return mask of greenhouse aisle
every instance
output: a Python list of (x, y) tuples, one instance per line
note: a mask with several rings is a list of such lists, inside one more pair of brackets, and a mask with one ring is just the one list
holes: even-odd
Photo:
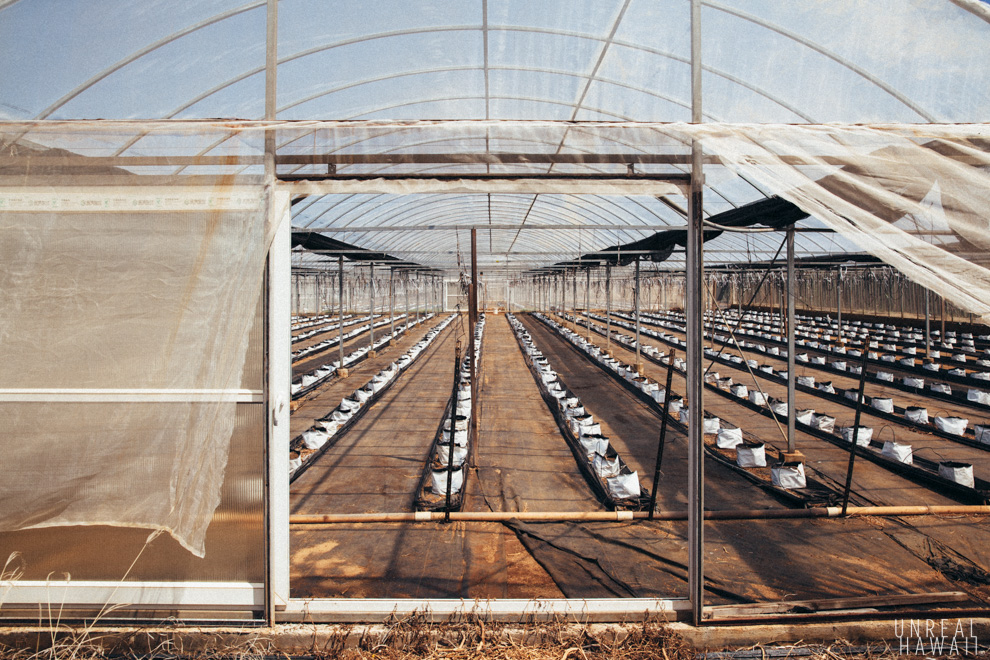
[[(366, 358), (349, 368), (349, 377), (345, 379), (334, 377), (327, 383), (298, 401), (298, 407), (294, 410), (290, 419), (290, 437), (294, 438), (312, 426), (313, 422), (332, 411), (342, 399), (364, 385), (377, 373), (399, 357), (427, 334), (430, 329), (441, 322), (448, 315), (442, 315), (413, 327), (405, 336), (400, 336), (394, 345), (379, 350), (375, 358)], [(345, 354), (367, 344), (368, 338), (366, 333), (350, 341), (345, 343)], [(320, 364), (331, 359), (325, 356), (320, 359)], [(337, 357), (335, 352), (333, 358)]]
[[(706, 543), (709, 548), (706, 571), (712, 596), (718, 597), (719, 585), (749, 599), (840, 597), (878, 593), (907, 593), (925, 591), (963, 590), (987, 600), (985, 552), (974, 540), (983, 533), (968, 521), (895, 519), (885, 522), (864, 519), (842, 520), (786, 520), (711, 522), (706, 525)], [(623, 389), (627, 402), (607, 398), (608, 387), (581, 389), (582, 373), (593, 382), (605, 375), (599, 368), (569, 347), (535, 319), (525, 317), (532, 334), (563, 378), (595, 414), (619, 429), (629, 423), (628, 412), (639, 400)], [(762, 491), (733, 475), (727, 477), (710, 459), (706, 463), (706, 505), (707, 509), (784, 507)], [(706, 398), (706, 408), (760, 436), (778, 432), (770, 420), (714, 394)], [(864, 461), (857, 464), (857, 476), (867, 474), (877, 481), (886, 477), (889, 488), (900, 481), (900, 490), (940, 504), (952, 501)], [(686, 485), (686, 458), (678, 464), (677, 454), (686, 452), (682, 433), (674, 431), (665, 456), (665, 481)], [(849, 454), (808, 435), (805, 452), (810, 459), (819, 452)], [(633, 361), (633, 352), (613, 342), (613, 354), (624, 361)], [(651, 378), (661, 380), (666, 370), (647, 362), (644, 367)], [(665, 556), (683, 556), (684, 537)], [(633, 447), (622, 455), (632, 466), (638, 452)], [(683, 379), (675, 374), (673, 390), (683, 392)], [(612, 442), (617, 447), (628, 442), (620, 435)], [(828, 579), (821, 573), (821, 566), (829, 566)], [(604, 347), (604, 339), (594, 334), (594, 341)], [(641, 482), (648, 487), (650, 476), (641, 476)], [(604, 393), (602, 405), (594, 405)]]
[[(553, 597), (561, 594), (507, 528), (495, 523), (420, 524), (319, 525), (294, 528), (291, 534), (291, 588), (293, 597), (425, 598), (430, 597)], [(391, 512), (411, 510), (433, 437), (450, 394), (451, 360), (456, 339), (464, 331), (459, 321), (454, 323), (352, 429), (292, 485), (290, 513), (322, 513)]]

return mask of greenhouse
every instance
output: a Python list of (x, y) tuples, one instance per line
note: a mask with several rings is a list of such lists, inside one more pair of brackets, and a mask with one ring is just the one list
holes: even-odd
[(0, 0), (0, 402), (5, 473), (0, 485), (0, 621), (31, 622), (56, 598), (62, 620), (218, 622), (379, 622), (416, 613), (435, 619), (633, 621), (656, 617), (699, 627), (724, 624), (979, 617), (990, 603), (990, 4), (981, 0), (767, 2), (763, 0), (430, 0), (398, 1), (232, 0), (167, 2)]

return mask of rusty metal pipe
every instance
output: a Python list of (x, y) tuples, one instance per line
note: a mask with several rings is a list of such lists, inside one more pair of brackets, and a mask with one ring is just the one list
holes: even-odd
[[(644, 520), (649, 518), (649, 511), (614, 511), (576, 512), (450, 512), (449, 521), (489, 522), (530, 521), (534, 522), (567, 521), (617, 521)], [(411, 522), (442, 522), (446, 518), (444, 512), (398, 512), (392, 513), (334, 514), (295, 514), (290, 516), (290, 524), (297, 525)], [(845, 516), (870, 516), (883, 517), (929, 515), (990, 515), (990, 505), (968, 505), (908, 506), (849, 506)], [(712, 511), (705, 511), (705, 520), (753, 520), (776, 519), (833, 518), (842, 517), (842, 507), (820, 507), (804, 509), (747, 509)], [(681, 521), (688, 519), (686, 511), (661, 511), (654, 514), (654, 520)]]

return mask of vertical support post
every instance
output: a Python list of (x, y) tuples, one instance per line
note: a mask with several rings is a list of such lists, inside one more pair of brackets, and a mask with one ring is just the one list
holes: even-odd
[(924, 296), (925, 327), (926, 357), (930, 357), (931, 349), (930, 315), (930, 294), (928, 289), (925, 289)]
[(591, 310), (590, 305), (590, 289), (591, 269), (589, 265), (586, 271), (586, 287), (585, 308), (586, 320), (587, 340), (591, 342), (591, 319), (589, 314)]
[(477, 229), (472, 227), (471, 232), (471, 277), (469, 303), (469, 326), (470, 330), (469, 343), (470, 366), (472, 375), (471, 382), (471, 418), (470, 422), (472, 437), (477, 437), (478, 412), (478, 389), (479, 367), (477, 363), (477, 356), (475, 336), (479, 316), (478, 311), (478, 279), (477, 256)]
[(635, 317), (636, 362), (635, 367), (637, 373), (642, 374), (643, 368), (641, 359), (640, 336), (641, 323), (640, 308), (640, 258), (637, 256), (635, 260), (635, 276), (634, 295)]
[(945, 341), (946, 333), (946, 324), (945, 303), (945, 299), (940, 296), (940, 310), (941, 324), (940, 339), (943, 343)]
[(841, 294), (842, 282), (842, 269), (840, 265), (838, 268), (838, 274), (836, 284), (836, 297), (837, 319), (838, 325), (841, 330), (842, 322), (842, 298)]
[(390, 268), (389, 287), (390, 315), (390, 344), (394, 344), (396, 340), (395, 337), (394, 310), (394, 296), (395, 292), (394, 287), (394, 268)]
[(339, 355), (338, 360), (338, 375), (346, 376), (346, 370), (344, 364), (344, 316), (343, 312), (344, 308), (344, 279), (343, 256), (338, 257), (339, 302), (340, 312), (338, 330), (338, 334), (339, 346), (338, 351)]
[(375, 339), (374, 333), (375, 317), (375, 293), (374, 270), (374, 263), (372, 262), (369, 268), (369, 275), (370, 317), (370, 337), (369, 350), (371, 353), (369, 357), (373, 356)]
[[(703, 335), (702, 318), (704, 305), (703, 228), (703, 216), (702, 209), (704, 180), (701, 144), (694, 140), (691, 151), (691, 172), (686, 249), (686, 291), (687, 335), (686, 342), (687, 392), (689, 403), (688, 456), (688, 585), (694, 625), (702, 625), (704, 598), (704, 483), (703, 400), (702, 349)], [(691, 49), (692, 123), (703, 122), (702, 105), (701, 0), (691, 0)]]
[(787, 343), (787, 367), (788, 371), (787, 382), (787, 435), (788, 453), (793, 455), (795, 451), (795, 442), (796, 397), (795, 388), (795, 305), (796, 291), (794, 256), (795, 234), (794, 225), (787, 228), (787, 316), (786, 321)]
[(577, 318), (578, 300), (577, 296), (578, 292), (577, 277), (577, 269), (575, 268), (572, 272), (572, 313), (575, 319), (574, 326), (577, 331)]
[[(264, 175), (268, 196), (266, 213), (270, 222), (279, 228), (270, 247), (266, 281), (269, 288), (266, 303), (266, 319), (267, 327), (264, 365), (266, 376), (264, 400), (267, 436), (263, 451), (266, 468), (264, 472), (264, 522), (267, 536), (264, 548), (265, 573), (264, 616), (269, 626), (274, 625), (275, 611), (278, 604), (288, 602), (288, 494), (286, 454), (288, 443), (288, 395), (291, 370), (289, 363), (290, 343), (291, 297), (287, 298), (282, 293), (291, 294), (291, 223), (275, 216), (277, 211), (275, 186), (276, 178), (276, 132), (271, 128), (265, 131)], [(277, 113), (277, 0), (266, 1), (265, 120), (275, 121)]]
[[(444, 512), (445, 510), (444, 523), (450, 522), (450, 517), (452, 489), (452, 476), (454, 469), (453, 461), (454, 455), (456, 431), (456, 408), (461, 367), (460, 363), (461, 345), (459, 339), (455, 345), (454, 375), (449, 418), (449, 433), (448, 438), (450, 445), (448, 456), (447, 475)], [(462, 490), (465, 482), (462, 473)], [(465, 470), (463, 464), (461, 469)]]
[(411, 319), (410, 311), (411, 311), (409, 300), (409, 272), (406, 271), (403, 285), (404, 287), (405, 306), (406, 328), (404, 334), (408, 334), (408, 329)]
[(848, 502), (850, 495), (854, 470), (854, 466), (858, 445), (857, 441), (859, 432), (861, 417), (863, 399), (867, 372), (867, 362), (868, 350), (863, 350), (863, 356), (861, 362), (861, 371), (855, 410), (854, 421), (846, 481), (843, 494), (842, 515), (845, 516), (847, 512)]
[(653, 519), (656, 506), (656, 502), (664, 449), (668, 418), (670, 395), (676, 350), (671, 350), (668, 359), (668, 366), (665, 389), (664, 402), (662, 407), (661, 424), (655, 467), (655, 472), (652, 487), (650, 500), (649, 519)]
[(415, 304), (416, 306), (416, 321), (418, 325), (420, 318), (420, 299), (421, 279), (417, 273), (416, 296)]
[(611, 337), (611, 333), (610, 329), (611, 325), (611, 279), (610, 275), (611, 271), (611, 264), (606, 265), (606, 281), (605, 285), (606, 293), (606, 336), (607, 342), (606, 351), (610, 353)]

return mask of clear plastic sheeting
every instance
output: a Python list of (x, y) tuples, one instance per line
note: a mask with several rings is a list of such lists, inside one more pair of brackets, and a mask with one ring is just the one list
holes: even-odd
[[(0, 433), (5, 469), (0, 488), (0, 531), (63, 525), (100, 524), (166, 530), (195, 555), (203, 556), (206, 531), (219, 501), (238, 401), (260, 401), (261, 382), (244, 382), (246, 352), (260, 293), (269, 237), (269, 197), (262, 187), (162, 187), (0, 188), (0, 325), (0, 353), (4, 358), (0, 387), (6, 425)], [(87, 405), (69, 421), (60, 412), (68, 401)], [(44, 416), (26, 402), (45, 402)]]
[(787, 199), (865, 251), (890, 264), (916, 282), (979, 317), (984, 324), (990, 322), (990, 221), (985, 214), (990, 202), (990, 127), (978, 126), (724, 126), (693, 126), (689, 134), (702, 140), (706, 152), (714, 155), (740, 175), (765, 186), (768, 191)]

